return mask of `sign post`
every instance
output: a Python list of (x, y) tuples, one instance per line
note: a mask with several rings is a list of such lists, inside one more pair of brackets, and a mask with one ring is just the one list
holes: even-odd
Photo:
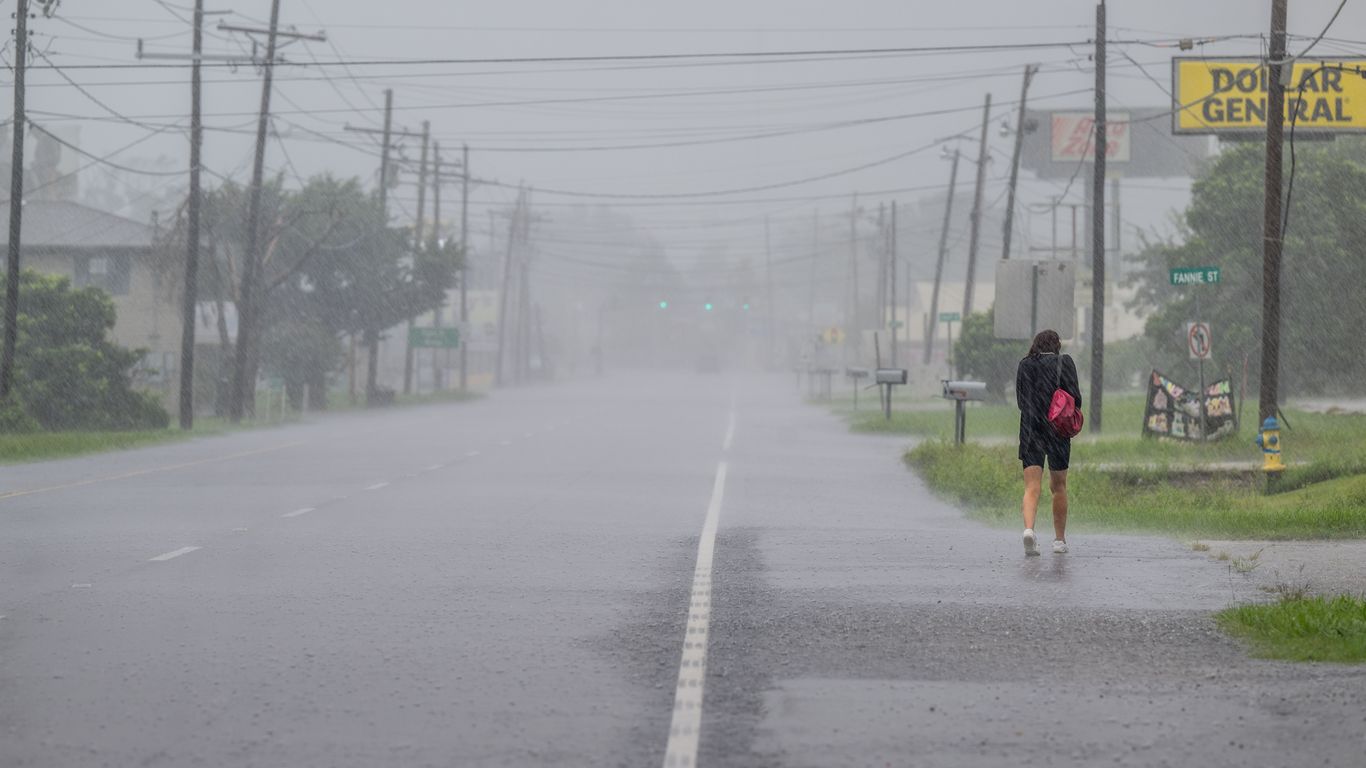
[[(1186, 324), (1186, 343), (1190, 359), (1198, 361), (1200, 394), (1200, 426), (1202, 443), (1207, 439), (1208, 423), (1206, 382), (1204, 372), (1204, 362), (1212, 357), (1212, 337), (1209, 323), (1203, 321), (1200, 309), (1200, 298), (1198, 290), (1195, 294), (1195, 304), (1196, 316), (1195, 320)], [(1172, 286), (1194, 286), (1217, 285), (1221, 281), (1221, 268), (1206, 266), (1203, 267), (1178, 267), (1170, 269), (1169, 278)]]
[(961, 313), (957, 312), (940, 312), (938, 319), (939, 321), (947, 324), (947, 350), (946, 359), (950, 367), (950, 375), (955, 377), (954, 370), (953, 323), (957, 322), (961, 322)]

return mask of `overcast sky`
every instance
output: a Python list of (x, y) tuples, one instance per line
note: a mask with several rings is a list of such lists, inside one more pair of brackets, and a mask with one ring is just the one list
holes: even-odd
[[(663, 233), (693, 231), (678, 247), (700, 245), (698, 226), (714, 237), (754, 237), (765, 213), (781, 224), (816, 207), (835, 211), (857, 190), (872, 202), (928, 196), (948, 176), (938, 145), (979, 124), (982, 95), (994, 94), (993, 152), (1010, 151), (994, 124), (1011, 117), (1024, 63), (1044, 65), (1030, 95), (1037, 108), (1089, 107), (1094, 4), (1088, 0), (978, 0), (950, 3), (915, 0), (696, 0), (686, 3), (643, 0), (452, 2), (445, 0), (282, 0), (282, 20), (304, 31), (326, 30), (329, 42), (292, 45), (284, 53), (293, 62), (783, 51), (1074, 42), (1080, 45), (994, 52), (790, 57), (774, 61), (737, 60), (505, 64), (408, 63), (279, 68), (274, 105), (282, 138), (268, 149), (268, 168), (306, 177), (323, 171), (375, 179), (375, 140), (343, 126), (378, 127), (385, 88), (394, 88), (395, 126), (416, 132), (427, 119), (449, 159), (468, 142), (475, 176), (540, 187), (535, 199), (551, 217), (560, 205), (587, 199), (559, 194), (644, 195), (698, 194), (684, 199), (608, 198)], [(33, 121), (49, 126), (79, 124), (83, 148), (101, 156), (149, 134), (146, 126), (177, 127), (113, 157), (132, 164), (161, 154), (184, 166), (189, 74), (179, 61), (168, 69), (100, 67), (135, 63), (135, 38), (146, 37), (147, 51), (187, 52), (189, 0), (62, 0), (57, 19), (34, 22), (35, 43), (64, 74), (87, 88), (82, 95), (51, 69), (34, 69), (28, 101)], [(1211, 55), (1258, 54), (1268, 22), (1270, 0), (1133, 0), (1110, 4), (1110, 38), (1140, 41), (1111, 50), (1111, 108), (1166, 105), (1172, 48), (1154, 46), (1176, 37), (1219, 38), (1197, 49)], [(258, 72), (247, 67), (206, 72), (206, 163), (215, 173), (245, 181), (260, 86)], [(1126, 217), (1137, 227), (1159, 223), (1183, 195), (1180, 181), (1142, 180), (1126, 196)], [(1366, 7), (1347, 7), (1317, 54), (1366, 53), (1366, 28)], [(1335, 0), (1293, 0), (1291, 34), (1317, 35), (1339, 3)], [(209, 3), (231, 24), (264, 25), (270, 0)], [(474, 228), (487, 227), (484, 209), (508, 204), (513, 191), (486, 185), (476, 190)], [(208, 51), (239, 54), (250, 44), (246, 35), (212, 31)], [(1024, 204), (1058, 194), (1057, 182), (1026, 184)], [(412, 214), (414, 195), (411, 185), (394, 194), (396, 217)], [(991, 165), (989, 201), (1002, 186), (1007, 163)], [(404, 151), (415, 159), (417, 143), (408, 138)], [(774, 185), (769, 191), (713, 194)], [(111, 111), (144, 125), (121, 124)]]

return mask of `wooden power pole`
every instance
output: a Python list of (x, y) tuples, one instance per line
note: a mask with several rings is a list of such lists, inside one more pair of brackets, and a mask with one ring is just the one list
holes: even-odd
[(981, 219), (984, 213), (983, 209), (986, 166), (988, 159), (988, 131), (990, 124), (991, 95), (988, 93), (985, 98), (979, 146), (974, 203), (972, 211), (969, 241), (968, 261), (962, 315), (965, 320), (971, 312), (974, 298), (977, 256), (980, 240)]
[(1277, 414), (1279, 393), (1280, 284), (1283, 243), (1282, 220), (1282, 182), (1284, 99), (1284, 86), (1281, 79), (1282, 68), (1293, 64), (1286, 62), (1286, 35), (1288, 0), (1273, 0), (1269, 52), (1269, 70), (1267, 98), (1263, 241), (1263, 304), (1260, 372), (1259, 419), (1264, 420)]
[(25, 80), (28, 49), (27, 34), (28, 0), (17, 0), (16, 13), (16, 48), (14, 54), (14, 100), (12, 146), (11, 188), (9, 207), (9, 221), (3, 350), (0, 354), (0, 400), (9, 401), (12, 392), (17, 340), (21, 236), (24, 184), (24, 140), (26, 124), (25, 99)]
[(1106, 274), (1105, 229), (1105, 184), (1108, 143), (1106, 120), (1107, 103), (1106, 92), (1106, 3), (1102, 0), (1096, 7), (1095, 59), (1094, 172), (1092, 188), (1092, 280), (1090, 406), (1089, 426), (1092, 433), (1099, 433), (1102, 428), (1104, 357), (1104, 325)]

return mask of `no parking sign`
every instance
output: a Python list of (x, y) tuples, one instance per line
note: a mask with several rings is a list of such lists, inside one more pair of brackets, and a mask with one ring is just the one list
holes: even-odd
[(1186, 327), (1186, 336), (1188, 349), (1191, 360), (1198, 360), (1202, 361), (1210, 359), (1212, 355), (1212, 340), (1209, 322), (1187, 322)]

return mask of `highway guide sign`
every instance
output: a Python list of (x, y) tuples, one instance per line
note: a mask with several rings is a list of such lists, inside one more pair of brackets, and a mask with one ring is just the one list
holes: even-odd
[(939, 315), (939, 322), (947, 323), (960, 322), (961, 320), (961, 313), (957, 312), (941, 312)]
[(1175, 286), (1196, 285), (1210, 285), (1219, 283), (1221, 275), (1220, 267), (1178, 267), (1170, 269), (1169, 274), (1171, 285)]
[(415, 348), (458, 348), (460, 337), (459, 329), (455, 327), (440, 327), (436, 328), (412, 327), (409, 331), (409, 346)]
[(1187, 322), (1186, 327), (1186, 334), (1188, 350), (1190, 354), (1190, 359), (1202, 361), (1210, 359), (1212, 352), (1212, 342), (1209, 322)]

